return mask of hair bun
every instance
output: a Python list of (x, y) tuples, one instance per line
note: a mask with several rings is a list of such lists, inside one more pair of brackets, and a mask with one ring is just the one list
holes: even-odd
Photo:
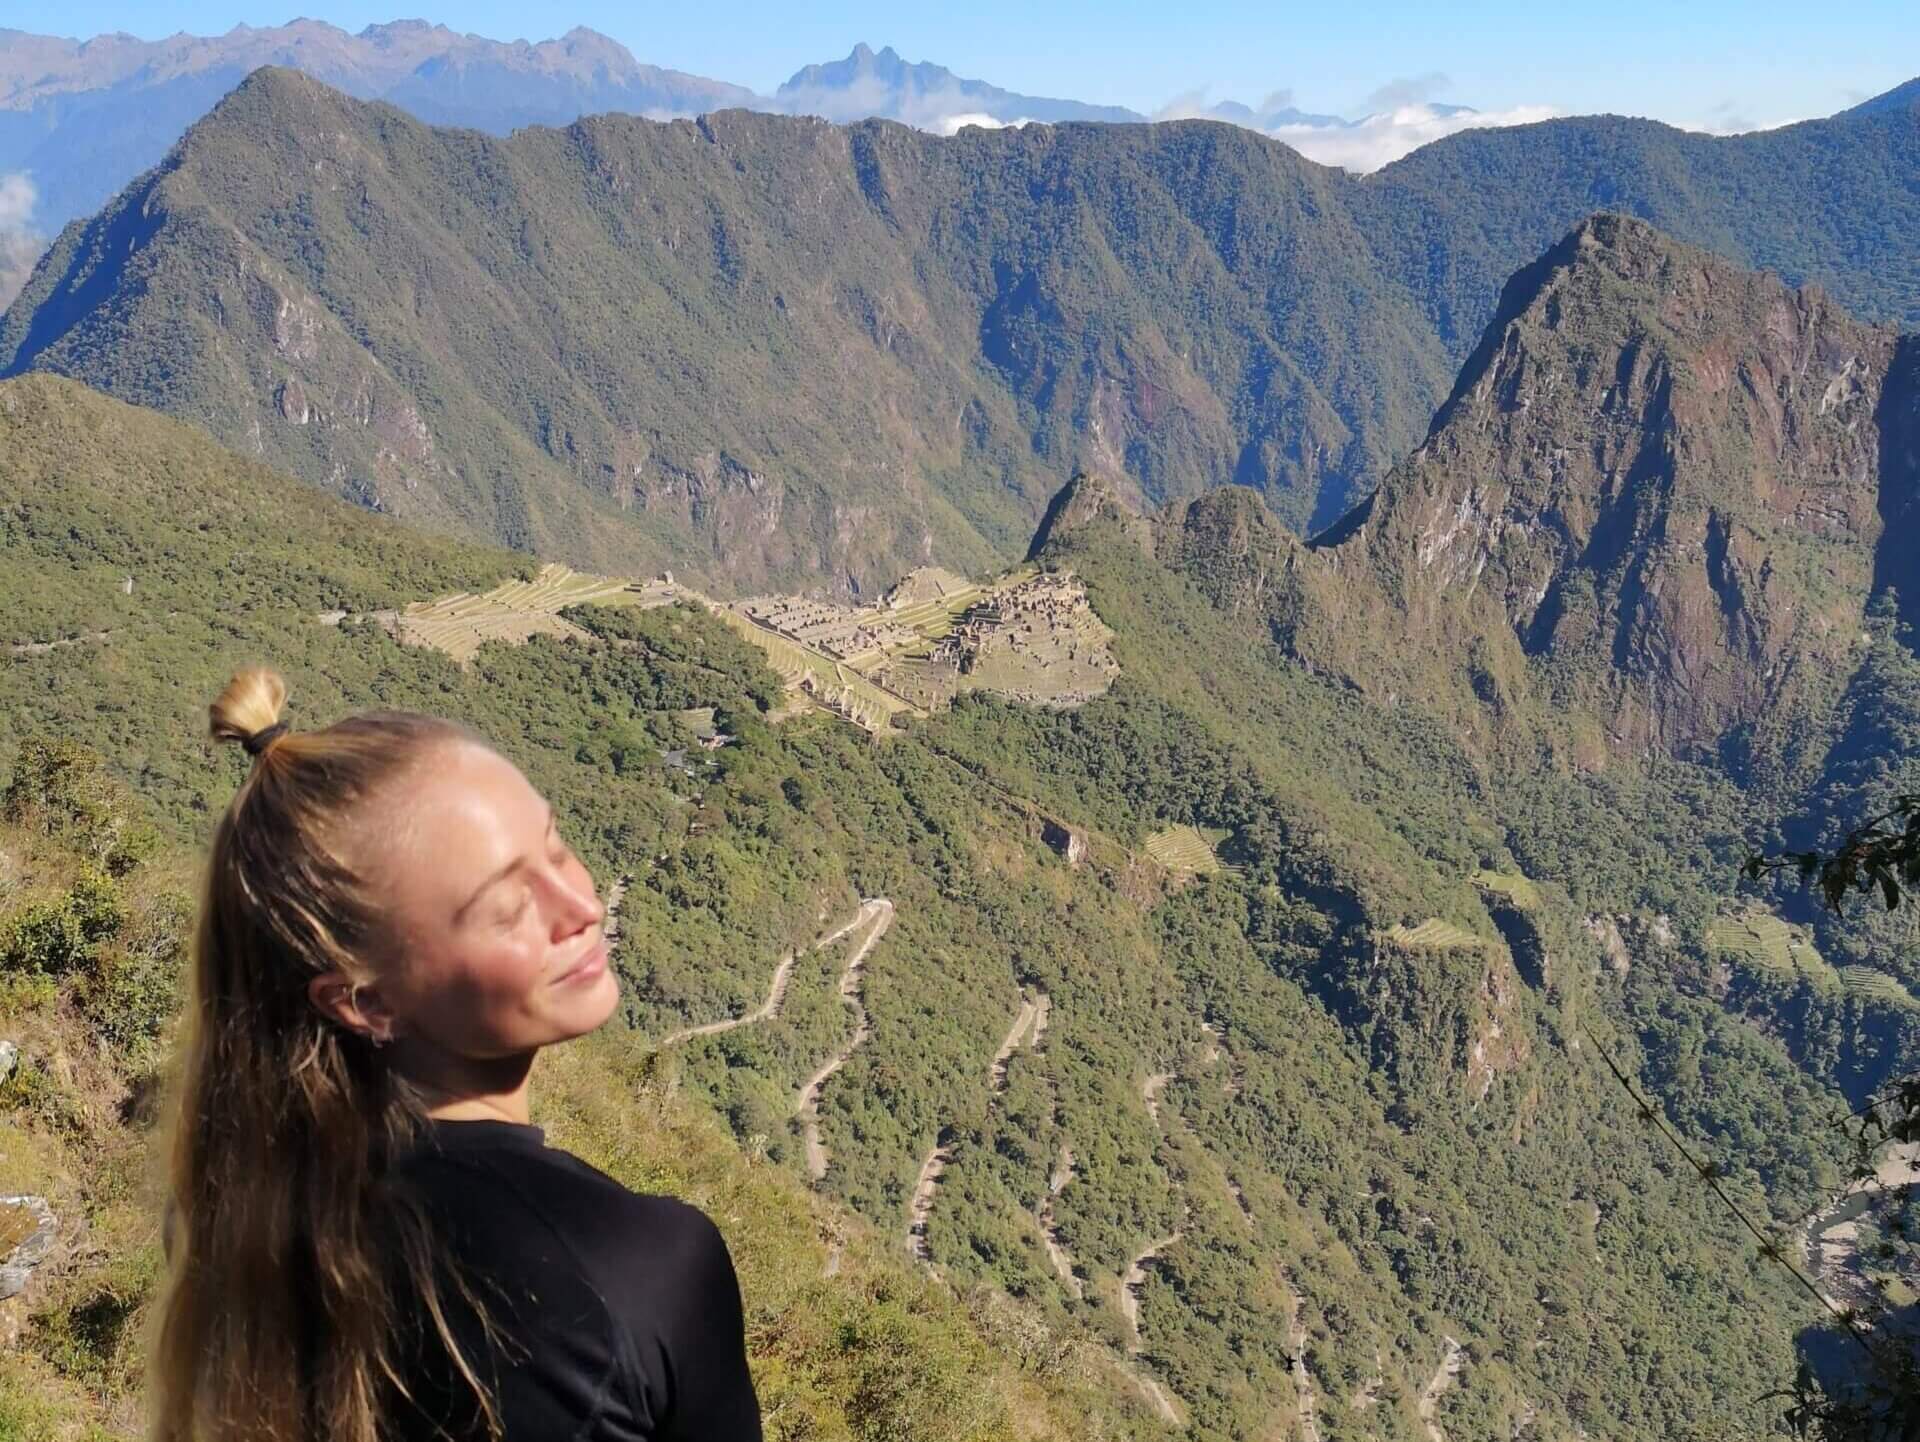
[(251, 756), (257, 757), (290, 729), (288, 723), (281, 721), (247, 737), (242, 741), (243, 749)]
[(237, 672), (209, 708), (210, 733), (216, 740), (240, 743), (250, 755), (257, 756), (289, 729), (280, 717), (287, 695), (287, 684), (278, 673), (268, 668), (256, 667)]

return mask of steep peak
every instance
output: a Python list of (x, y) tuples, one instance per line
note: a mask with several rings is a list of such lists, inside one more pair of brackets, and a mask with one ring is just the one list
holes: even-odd
[(451, 34), (447, 27), (419, 18), (410, 18), (381, 23), (369, 23), (354, 37), (384, 48), (389, 47), (397, 41), (430, 35)]
[(1070, 538), (1101, 519), (1117, 520), (1131, 530), (1143, 526), (1142, 518), (1123, 500), (1120, 488), (1113, 479), (1103, 473), (1080, 471), (1056, 494), (1049, 505), (1029, 549), (1029, 559), (1036, 559), (1068, 542)]
[[(1407, 614), (1493, 654), (1512, 646), (1583, 677), (1610, 732), (1626, 746), (1711, 745), (1737, 727), (1791, 712), (1800, 678), (1841, 667), (1867, 593), (1882, 524), (1877, 508), (1878, 402), (1893, 354), (1893, 336), (1852, 319), (1816, 289), (1800, 290), (1677, 241), (1631, 216), (1592, 215), (1515, 278), (1422, 446), (1389, 474), (1374, 498), (1315, 541), (1316, 551), (1347, 576), (1370, 568)], [(1508, 692), (1476, 675), (1475, 692)]]
[(1565, 237), (1508, 280), (1495, 313), (1434, 420), (1430, 439), (1444, 430), (1460, 408), (1501, 374), (1512, 376), (1522, 356), (1578, 353), (1591, 359), (1604, 347), (1643, 349), (1647, 340), (1685, 345), (1746, 330), (1754, 307), (1777, 303), (1826, 305), (1814, 292), (1801, 300), (1775, 276), (1747, 270), (1718, 256), (1679, 241), (1637, 217), (1600, 211), (1579, 222)]

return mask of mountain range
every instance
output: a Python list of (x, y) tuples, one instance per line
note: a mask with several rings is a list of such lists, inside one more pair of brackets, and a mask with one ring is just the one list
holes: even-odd
[[(378, 700), (461, 715), (529, 769), (600, 874), (621, 876), (625, 1024), (542, 1078), (554, 1138), (717, 1208), (741, 1246), (753, 1353), (769, 1406), (822, 1430), (947, 1442), (1076, 1437), (1675, 1437), (1726, 1423), (1766, 1436), (1810, 1306), (1654, 1139), (1591, 1050), (1624, 1057), (1753, 1213), (1785, 1227), (1838, 1183), (1846, 1147), (1822, 1119), (1920, 1058), (1920, 966), (1897, 948), (1836, 969), (1855, 928), (1828, 918), (1784, 961), (1727, 939), (1742, 917), (1800, 917), (1788, 892), (1732, 896), (1739, 837), (1818, 798), (1866, 747), (1889, 763), (1860, 794), (1904, 784), (1893, 698), (1920, 679), (1885, 607), (1910, 561), (1889, 523), (1911, 499), (1919, 398), (1909, 340), (1626, 217), (1581, 222), (1513, 276), (1419, 443), (1336, 525), (1303, 541), (1249, 487), (1215, 486), (1156, 508), (1123, 474), (1089, 469), (1050, 498), (1029, 564), (1075, 574), (1112, 636), (1121, 675), (1107, 696), (1070, 708), (975, 696), (874, 742), (784, 688), (737, 636), (699, 608), (572, 609), (573, 634), (486, 645), (465, 665), (356, 616), (532, 574), (525, 557), (396, 525), (215, 445), (203, 430), (43, 373), (0, 382), (4, 643), (0, 735), (17, 767), (48, 742), (96, 748), (168, 837), (188, 845), (233, 778), (193, 741), (202, 697), (241, 658), (272, 654), (314, 716)], [(155, 1056), (171, 994), (145, 970), (165, 932), (164, 857), (100, 883), (20, 833), (1, 830), (0, 956), (16, 973), (62, 907), (123, 917), (62, 965), (58, 1005), (8, 1001), (36, 1103), (82, 1088), (65, 1131), (1, 1108), (0, 1187), (36, 1186), (94, 1227), (95, 1247), (38, 1311), (16, 1372), (47, 1398), (72, 1375), (124, 1378), (143, 1286), (118, 1261), (140, 1233), (110, 1161), (140, 1146), (138, 1109), (117, 1100)], [(691, 775), (682, 759), (692, 714), (722, 718), (733, 740)], [(857, 975), (821, 935), (877, 915), (888, 906)], [(832, 1058), (813, 1116), (817, 1171), (791, 1099)], [(132, 1384), (115, 1379), (60, 1405), (87, 1418)], [(249, 83), (338, 106), (308, 79), (270, 74)], [(108, 1061), (62, 1073), (53, 1046)]]
[(1254, 486), (1303, 535), (1332, 523), (1414, 446), (1497, 306), (1503, 282), (1600, 205), (1626, 210), (1739, 262), (1819, 284), (1865, 319), (1920, 319), (1920, 110), (1893, 107), (1746, 137), (1708, 139), (1643, 121), (1571, 121), (1458, 135), (1365, 178), (1320, 168), (1251, 131), (1207, 122), (972, 130), (947, 139), (876, 121), (845, 128), (736, 110), (672, 124), (612, 115), (501, 139), (428, 127), (387, 106), (357, 101), (299, 73), (270, 67), (253, 73), (158, 166), (91, 220), (68, 227), (0, 324), (0, 374), (49, 369), (208, 426), (224, 441), (376, 508), (592, 566), (634, 571), (675, 562), (718, 587), (805, 584), (865, 595), (926, 560), (968, 571), (1019, 554), (1062, 470), (1107, 470), (1155, 505), (1231, 480)]
[[(354, 34), (314, 19), (270, 27), (239, 26), (222, 36), (178, 36), (149, 41), (118, 33), (77, 41), (0, 28), (0, 172), (28, 175), (37, 193), (31, 223), (45, 235), (98, 208), (119, 188), (162, 158), (170, 144), (251, 71), (266, 64), (296, 68), (356, 98), (385, 100), (432, 124), (466, 126), (502, 136), (527, 125), (564, 126), (588, 114), (627, 113), (665, 120), (734, 108), (817, 115), (839, 122), (882, 116), (948, 134), (960, 125), (1079, 121), (1142, 122), (1150, 117), (1125, 108), (1021, 95), (928, 63), (908, 64), (892, 49), (857, 45), (843, 61), (804, 66), (769, 96), (739, 85), (641, 63), (621, 44), (582, 26), (542, 43), (496, 41), (414, 19), (371, 25)], [(1230, 102), (1205, 108), (1213, 117), (1253, 126), (1344, 127), (1348, 121), (1272, 104), (1255, 109)]]
[[(741, 85), (641, 63), (620, 43), (582, 26), (540, 43), (495, 41), (415, 19), (373, 24), (353, 34), (322, 21), (301, 19), (277, 27), (238, 26), (222, 36), (176, 35), (155, 41), (114, 33), (80, 41), (0, 28), (0, 176), (25, 175), (36, 189), (31, 227), (47, 237), (99, 205), (160, 158), (179, 135), (252, 70), (266, 64), (296, 68), (356, 98), (385, 100), (432, 124), (466, 126), (500, 136), (527, 125), (564, 126), (585, 115), (625, 112), (663, 120), (743, 107), (848, 122), (878, 116), (949, 134), (961, 126), (1086, 121), (1136, 123), (1151, 119), (1210, 118), (1271, 133), (1328, 162), (1369, 170), (1432, 138), (1474, 124), (1532, 120), (1549, 112), (1534, 109), (1481, 118), (1469, 107), (1426, 103), (1357, 119), (1300, 110), (1283, 90), (1255, 105), (1187, 96), (1152, 116), (1123, 107), (1019, 94), (927, 62), (907, 63), (891, 48), (857, 44), (843, 60), (804, 66), (768, 96)], [(0, 207), (0, 233), (17, 232), (21, 225)], [(1901, 90), (1859, 108), (1900, 106)], [(1374, 134), (1385, 124), (1395, 137)]]
[[(58, 237), (0, 326), (0, 1030), (0, 1232), (17, 1241), (23, 1195), (57, 1216), (48, 1265), (0, 1307), (0, 1436), (136, 1436), (143, 1327), (159, 1276), (158, 1208), (144, 1190), (204, 835), (246, 763), (204, 742), (205, 702), (238, 666), (268, 659), (289, 677), (298, 726), (374, 705), (428, 708), (470, 724), (526, 770), (617, 907), (621, 1015), (595, 1038), (542, 1055), (535, 1116), (551, 1138), (637, 1187), (682, 1194), (716, 1217), (740, 1261), (750, 1351), (772, 1435), (905, 1442), (1308, 1442), (1790, 1437), (1781, 1397), (1826, 1313), (1773, 1258), (1805, 1258), (1810, 1285), (1850, 1306), (1915, 1295), (1897, 1231), (1834, 1209), (1857, 1158), (1842, 1117), (1920, 1066), (1920, 955), (1897, 919), (1818, 909), (1790, 878), (1741, 879), (1753, 849), (1823, 846), (1920, 786), (1920, 559), (1920, 109), (1901, 91), (1830, 120), (1721, 140), (1612, 116), (1462, 133), (1361, 178), (1219, 120), (922, 129), (731, 109), (671, 122), (608, 114), (501, 136), (440, 125), (278, 64), (248, 73), (154, 165)], [(1111, 686), (1039, 702), (985, 689), (850, 725), (833, 683), (894, 684), (985, 629), (1036, 666), (1049, 642), (1002, 607), (1019, 585), (1085, 595)], [(860, 51), (805, 83), (926, 97), (947, 78)], [(628, 75), (581, 38), (525, 66)], [(845, 653), (809, 649), (852, 601), (873, 602)], [(1683, 1161), (1646, 1122), (1656, 1115), (1696, 1151)]]

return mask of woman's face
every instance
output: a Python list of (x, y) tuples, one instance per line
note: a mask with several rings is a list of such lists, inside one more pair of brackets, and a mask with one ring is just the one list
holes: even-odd
[(484, 746), (459, 740), (438, 748), (399, 786), (371, 843), (379, 850), (375, 865), (397, 933), (397, 957), (375, 982), (396, 1034), (464, 1059), (509, 1057), (592, 1031), (608, 1019), (619, 997), (602, 927), (605, 912), (590, 874), (561, 837), (550, 805), (512, 764)]

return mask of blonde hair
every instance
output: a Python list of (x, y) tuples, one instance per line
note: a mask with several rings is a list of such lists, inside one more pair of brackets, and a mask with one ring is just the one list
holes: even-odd
[(452, 1338), (435, 1285), (440, 1258), (423, 1215), (386, 1179), (389, 1164), (426, 1122), (420, 1097), (370, 1040), (323, 1016), (308, 1000), (311, 979), (332, 970), (363, 979), (391, 948), (384, 917), (338, 848), (370, 804), (433, 748), (472, 736), (454, 723), (417, 713), (374, 711), (313, 731), (288, 731), (281, 718), (288, 687), (271, 669), (250, 669), (235, 675), (209, 709), (211, 736), (245, 746), (256, 760), (216, 830), (199, 914), (173, 1147), (166, 1247), (170, 1274), (153, 1358), (154, 1442), (379, 1442), (389, 1407), (408, 1392), (397, 1361), (398, 1268), (407, 1279), (496, 1437), (500, 1426), (490, 1395)]

